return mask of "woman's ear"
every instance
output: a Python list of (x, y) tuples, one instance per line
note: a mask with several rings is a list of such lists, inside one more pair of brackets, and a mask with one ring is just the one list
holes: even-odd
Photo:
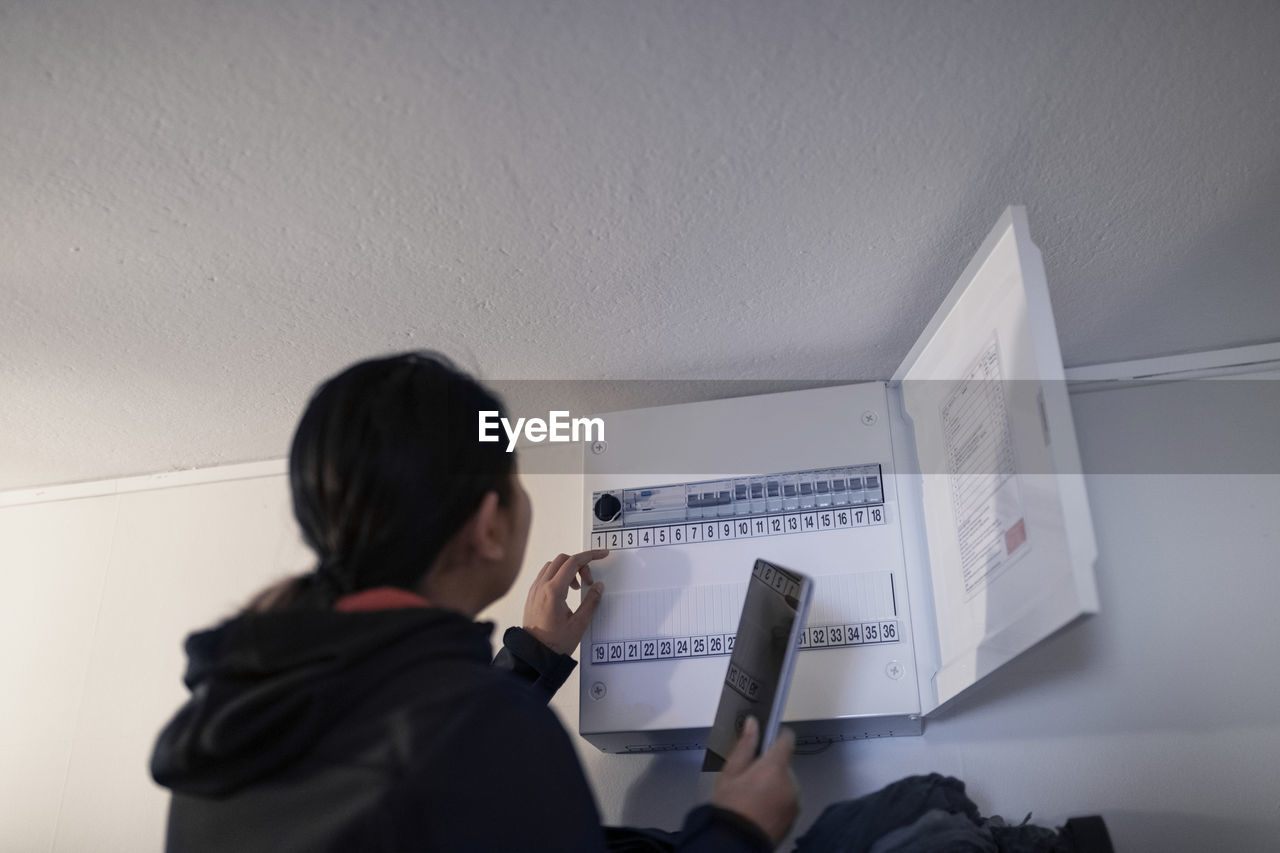
[(483, 559), (498, 560), (503, 558), (508, 546), (509, 524), (500, 507), (498, 494), (495, 490), (486, 493), (469, 521), (467, 537), (475, 553)]

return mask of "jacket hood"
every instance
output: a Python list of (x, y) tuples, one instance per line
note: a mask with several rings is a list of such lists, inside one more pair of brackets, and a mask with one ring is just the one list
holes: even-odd
[(207, 796), (224, 796), (302, 756), (360, 697), (407, 663), (430, 659), (472, 659), (484, 665), (490, 661), (492, 623), (474, 623), (461, 614), (441, 609), (412, 608), (352, 613), (304, 610), (238, 616), (213, 628), (190, 635), (185, 642), (188, 664), (184, 680), (192, 695), (159, 735), (151, 760), (151, 773), (156, 782), (178, 792)]

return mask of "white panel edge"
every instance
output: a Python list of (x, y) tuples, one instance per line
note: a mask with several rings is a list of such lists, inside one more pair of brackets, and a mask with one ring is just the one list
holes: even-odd
[(209, 483), (251, 479), (288, 474), (288, 460), (281, 459), (217, 466), (179, 471), (58, 485), (0, 492), (0, 508), (138, 492)]
[(900, 386), (886, 388), (890, 433), (895, 463), (896, 491), (900, 512), (904, 564), (915, 652), (915, 672), (920, 715), (926, 715), (939, 705), (936, 676), (941, 667), (941, 655), (928, 549), (923, 520), (923, 498), (921, 492), (921, 475), (914, 447), (913, 426), (903, 404)]
[(907, 355), (900, 364), (891, 381), (897, 383), (903, 380), (920, 355), (933, 339), (938, 329), (947, 319), (991, 254), (995, 246), (1014, 225), (1016, 216), (1020, 214), (1025, 224), (1025, 207), (1014, 205), (1006, 208), (983, 242), (973, 255), (964, 270), (926, 326)]
[(1055, 334), (1037, 336), (1030, 342), (1036, 354), (1043, 409), (1050, 442), (1049, 449), (1057, 477), (1060, 506), (1075, 583), (1076, 598), (1085, 613), (1096, 613), (1098, 609), (1096, 570), (1097, 553), (1096, 537), (1085, 484), (1074, 417), (1071, 411), (1056, 324), (1041, 252), (1031, 236), (1024, 208), (1014, 209), (1015, 244), (1019, 253), (1028, 318), (1034, 324), (1054, 330)]

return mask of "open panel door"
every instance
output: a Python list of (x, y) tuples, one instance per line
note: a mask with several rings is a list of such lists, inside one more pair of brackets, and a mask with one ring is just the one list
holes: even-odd
[(1024, 207), (1007, 209), (893, 378), (912, 428), (919, 469), (928, 566), (937, 626), (937, 672), (920, 672), (922, 711), (926, 714), (1077, 617), (1098, 610), (1094, 571), (1096, 550), (1060, 353), (1040, 252), (1030, 240)]

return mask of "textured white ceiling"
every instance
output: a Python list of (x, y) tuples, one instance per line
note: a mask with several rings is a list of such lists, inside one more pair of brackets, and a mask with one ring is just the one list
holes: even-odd
[(355, 358), (408, 347), (438, 347), (486, 377), (864, 379), (890, 375), (1005, 205), (1024, 202), (1044, 255), (1066, 363), (1072, 365), (1274, 340), (1280, 336), (1280, 11), (1276, 2), (874, 2), (525, 0), (186, 2), (0, 2), (0, 489), (282, 456), (304, 397), (322, 377)]

